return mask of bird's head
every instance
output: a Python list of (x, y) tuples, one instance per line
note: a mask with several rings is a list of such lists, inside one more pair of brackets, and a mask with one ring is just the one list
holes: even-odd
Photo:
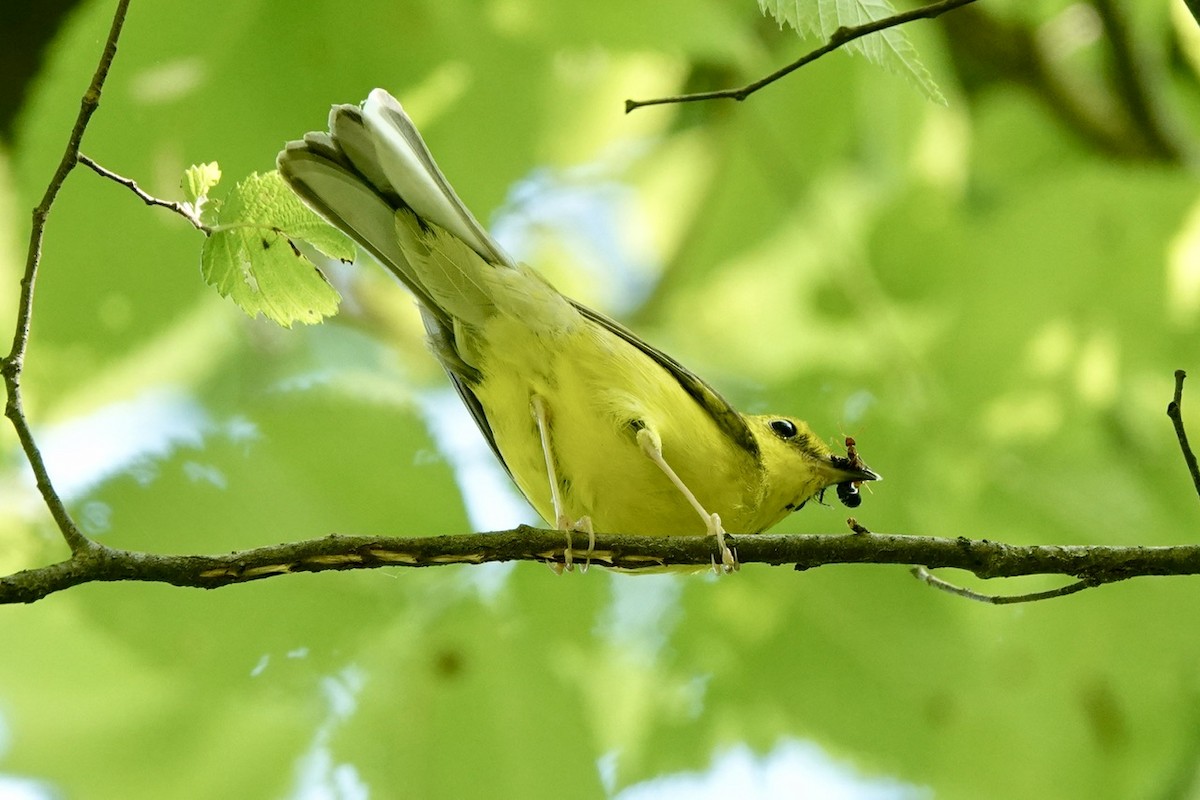
[(754, 415), (746, 418), (759, 445), (763, 466), (767, 475), (764, 511), (778, 510), (776, 521), (792, 511), (797, 510), (814, 496), (819, 496), (831, 486), (836, 486), (839, 499), (848, 507), (856, 507), (862, 502), (857, 488), (862, 482), (882, 480), (881, 476), (866, 466), (858, 456), (854, 440), (847, 437), (847, 455), (836, 454), (802, 420), (776, 415)]

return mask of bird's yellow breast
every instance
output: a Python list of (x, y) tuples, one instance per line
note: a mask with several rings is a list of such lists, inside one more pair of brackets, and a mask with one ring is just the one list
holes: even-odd
[(498, 447), (521, 490), (546, 521), (555, 521), (546, 462), (530, 402), (535, 394), (543, 397), (548, 414), (550, 447), (558, 469), (565, 513), (573, 520), (589, 515), (596, 531), (638, 534), (704, 534), (705, 522), (636, 443), (637, 426), (646, 425), (661, 436), (663, 456), (706, 509), (717, 512), (730, 532), (755, 532), (764, 526), (758, 519), (764, 479), (756, 458), (730, 440), (673, 376), (632, 345), (571, 310), (574, 316), (560, 315), (551, 326), (501, 313), (492, 318), (470, 343), (483, 379), (473, 388), (484, 409)]

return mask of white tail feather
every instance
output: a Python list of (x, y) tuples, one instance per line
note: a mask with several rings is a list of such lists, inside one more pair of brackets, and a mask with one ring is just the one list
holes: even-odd
[(466, 243), (487, 261), (496, 264), (511, 264), (509, 260), (456, 195), (434, 161), (416, 128), (399, 103), (385, 90), (373, 89), (363, 106), (363, 120), (375, 143), (375, 162), (395, 191), (419, 217), (446, 230)]

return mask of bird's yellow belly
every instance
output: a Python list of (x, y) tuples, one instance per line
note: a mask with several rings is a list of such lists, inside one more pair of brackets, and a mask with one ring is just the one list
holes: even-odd
[(543, 518), (555, 522), (546, 460), (530, 400), (536, 395), (543, 398), (548, 418), (549, 442), (558, 473), (564, 510), (571, 522), (588, 515), (598, 532), (669, 535), (705, 533), (705, 521), (637, 443), (635, 423), (647, 426), (661, 436), (663, 456), (708, 512), (717, 512), (730, 533), (761, 531), (757, 463), (724, 435), (705, 410), (662, 368), (619, 337), (590, 323), (550, 334), (502, 316), (490, 322), (479, 351), (483, 381), (474, 388), (488, 418), (496, 443), (520, 489)]

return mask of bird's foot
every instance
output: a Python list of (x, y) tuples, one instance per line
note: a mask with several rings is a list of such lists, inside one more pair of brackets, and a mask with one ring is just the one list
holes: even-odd
[(719, 574), (723, 572), (727, 574), (740, 570), (740, 564), (735, 551), (727, 546), (725, 539), (725, 531), (718, 514), (712, 512), (707, 519), (707, 535), (715, 537), (721, 554), (721, 564), (719, 568), (714, 557), (713, 562), (713, 571)]
[(563, 563), (557, 566), (556, 572), (569, 571), (574, 570), (573, 532), (585, 532), (588, 536), (588, 546), (585, 556), (585, 561), (580, 571), (585, 574), (590, 567), (590, 561), (595, 549), (595, 533), (590, 516), (584, 516), (573, 522), (564, 515), (559, 515), (556, 521), (557, 527), (564, 532), (566, 539)]

